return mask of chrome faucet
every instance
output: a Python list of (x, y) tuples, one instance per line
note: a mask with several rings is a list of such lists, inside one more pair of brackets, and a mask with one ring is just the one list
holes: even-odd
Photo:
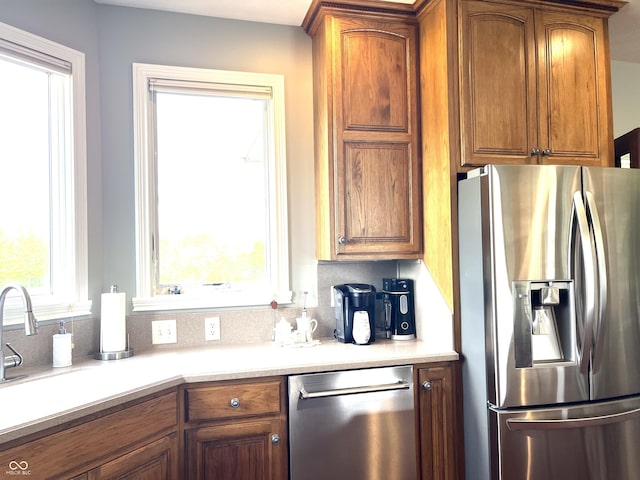
[(24, 324), (26, 335), (30, 336), (38, 333), (38, 323), (32, 311), (32, 306), (30, 297), (25, 287), (19, 284), (10, 284), (4, 288), (0, 294), (0, 383), (6, 381), (5, 373), (5, 369), (20, 366), (23, 361), (23, 357), (8, 343), (5, 345), (14, 353), (5, 357), (3, 345), (3, 320), (4, 302), (9, 290), (14, 289), (18, 291), (22, 298), (25, 309)]

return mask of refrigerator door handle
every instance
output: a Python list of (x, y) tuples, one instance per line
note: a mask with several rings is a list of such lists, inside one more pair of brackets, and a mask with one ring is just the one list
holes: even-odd
[(538, 420), (528, 419), (511, 418), (506, 420), (507, 425), (510, 430), (526, 431), (567, 429), (574, 428), (584, 428), (598, 426), (608, 425), (630, 420), (640, 416), (640, 408), (634, 409), (617, 413), (591, 417), (564, 419), (542, 419)]
[(573, 194), (573, 200), (575, 218), (577, 222), (579, 238), (582, 251), (582, 267), (584, 270), (584, 287), (582, 291), (584, 295), (584, 321), (582, 325), (584, 327), (581, 345), (581, 350), (579, 353), (579, 362), (580, 372), (586, 375), (588, 372), (591, 352), (593, 345), (593, 328), (595, 312), (595, 277), (594, 254), (592, 247), (591, 239), (587, 217), (586, 210), (581, 193), (578, 191)]
[(595, 325), (596, 337), (594, 353), (593, 368), (594, 373), (598, 372), (601, 366), (604, 347), (604, 339), (606, 327), (606, 319), (605, 312), (607, 304), (608, 294), (607, 288), (608, 288), (606, 264), (604, 256), (604, 245), (602, 229), (596, 204), (593, 194), (589, 191), (585, 191), (587, 211), (590, 216), (593, 230), (593, 236), (595, 247), (595, 254), (597, 266), (598, 298), (598, 316)]

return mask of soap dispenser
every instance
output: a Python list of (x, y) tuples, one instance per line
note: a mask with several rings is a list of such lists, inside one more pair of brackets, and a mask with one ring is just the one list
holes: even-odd
[(67, 333), (63, 319), (60, 323), (58, 333), (53, 335), (53, 367), (64, 367), (72, 365), (72, 353), (73, 345), (72, 340), (73, 336), (71, 333)]

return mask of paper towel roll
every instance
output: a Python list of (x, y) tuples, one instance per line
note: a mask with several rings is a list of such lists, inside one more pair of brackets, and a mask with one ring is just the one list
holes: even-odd
[(53, 367), (64, 367), (72, 365), (72, 334), (67, 333), (65, 334), (57, 334), (53, 335)]
[(123, 291), (116, 293), (103, 293), (101, 297), (101, 317), (100, 322), (101, 344), (101, 352), (113, 352), (124, 351), (126, 347), (126, 295)]

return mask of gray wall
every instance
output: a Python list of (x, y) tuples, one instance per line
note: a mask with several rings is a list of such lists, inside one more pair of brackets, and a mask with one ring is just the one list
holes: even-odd
[(636, 128), (640, 128), (640, 64), (627, 62), (616, 61), (612, 61), (611, 69), (612, 83), (612, 102), (614, 114), (614, 137), (618, 137)]
[(285, 93), (290, 233), (290, 246), (293, 269), (292, 288), (298, 293), (305, 290), (315, 292), (315, 271), (300, 270), (301, 265), (314, 264), (314, 228), (313, 135), (311, 56), (311, 41), (301, 28), (255, 23), (120, 7), (98, 6), (101, 82), (102, 118), (104, 263), (103, 288), (115, 282), (126, 292), (135, 292), (135, 271), (134, 190), (131, 63), (148, 63), (192, 67), (283, 74), (285, 78)]
[(98, 36), (98, 19), (96, 5), (92, 0), (0, 0), (0, 21), (85, 53), (87, 125), (87, 178), (88, 194), (87, 203), (88, 217), (89, 295), (94, 301), (99, 298), (103, 283), (103, 250), (102, 173), (100, 83), (100, 48)]
[[(310, 292), (309, 305), (317, 305), (317, 278), (315, 248), (311, 40), (300, 27), (282, 26), (95, 4), (92, 0), (0, 0), (0, 21), (78, 50), (85, 53), (87, 86), (88, 204), (89, 230), (89, 294), (93, 302), (94, 318), (100, 313), (100, 294), (116, 282), (130, 299), (135, 294), (135, 233), (132, 107), (132, 66), (133, 62), (283, 74), (285, 78), (286, 135), (292, 289), (299, 300), (305, 290)], [(75, 321), (76, 354), (86, 354), (97, 348), (96, 322)], [(24, 344), (29, 351), (37, 341), (39, 354), (50, 361), (50, 327), (45, 327), (38, 337), (31, 337), (28, 344), (19, 332), (9, 332), (7, 337), (18, 346)]]
[(133, 62), (282, 74), (285, 78), (286, 135), (292, 289), (300, 298), (302, 290), (311, 292), (310, 305), (316, 305), (316, 282), (313, 161), (313, 104), (311, 56), (311, 40), (300, 27), (283, 26), (95, 4), (92, 0), (0, 0), (0, 21), (85, 52), (87, 69), (88, 153), (88, 188), (90, 293), (95, 313), (99, 312), (100, 293), (116, 282), (130, 299), (135, 293), (135, 233), (131, 66)]

